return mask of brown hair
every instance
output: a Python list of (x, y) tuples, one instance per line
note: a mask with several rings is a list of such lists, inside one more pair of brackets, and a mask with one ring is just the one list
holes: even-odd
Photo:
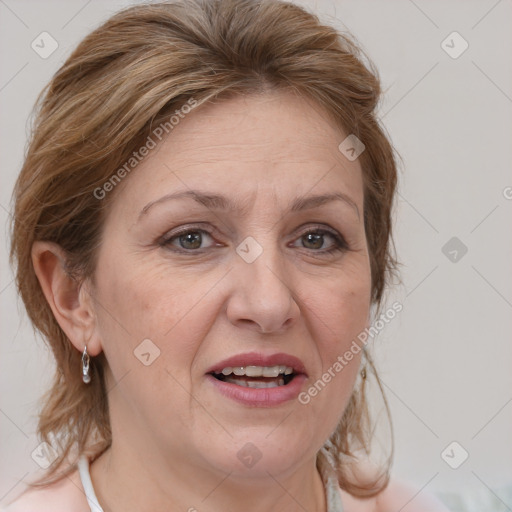
[[(64, 334), (45, 299), (30, 259), (34, 240), (54, 241), (66, 251), (68, 273), (79, 281), (94, 277), (95, 261), (106, 213), (116, 193), (112, 192), (100, 201), (94, 191), (103, 186), (147, 139), (153, 127), (167, 120), (171, 114), (193, 98), (199, 104), (237, 94), (245, 95), (283, 88), (300, 94), (319, 104), (346, 133), (355, 134), (367, 147), (360, 156), (364, 185), (364, 220), (371, 262), (372, 302), (380, 308), (385, 288), (397, 265), (392, 249), (392, 212), (397, 176), (395, 154), (374, 113), (381, 93), (377, 71), (349, 35), (341, 34), (298, 6), (279, 0), (178, 0), (174, 2), (132, 6), (114, 15), (79, 44), (38, 98), (35, 121), (26, 157), (14, 190), (14, 219), (12, 229), (11, 261), (16, 262), (16, 283), (33, 325), (43, 334), (55, 356), (56, 366), (55, 380), (43, 403), (39, 418), (38, 435), (58, 450), (58, 458), (48, 472), (51, 477), (73, 451), (97, 455), (110, 446), (111, 438), (107, 396), (103, 375), (106, 359), (101, 355), (91, 360), (93, 376), (91, 385), (83, 385), (79, 369), (81, 356)], [(359, 451), (369, 453), (372, 433), (366, 402), (363, 378), (353, 393), (338, 428), (330, 438), (330, 450), (335, 456), (340, 486), (355, 495), (372, 495), (382, 490), (389, 478), (389, 463), (372, 482), (355, 482), (348, 467)]]

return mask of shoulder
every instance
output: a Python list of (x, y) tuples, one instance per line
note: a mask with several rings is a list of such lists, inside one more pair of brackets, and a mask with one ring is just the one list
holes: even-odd
[(391, 479), (389, 483), (385, 489), (377, 495), (371, 498), (358, 498), (340, 489), (340, 494), (344, 507), (352, 512), (388, 512), (391, 510), (399, 510), (402, 512), (450, 512), (449, 509), (430, 493), (398, 479)]
[(70, 511), (77, 512), (90, 512), (78, 471), (74, 471), (72, 474), (57, 481), (42, 487), (33, 487), (29, 486), (12, 502), (0, 509), (1, 512), (64, 512)]

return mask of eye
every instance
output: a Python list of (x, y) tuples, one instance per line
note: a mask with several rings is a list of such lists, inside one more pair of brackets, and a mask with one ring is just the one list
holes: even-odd
[[(178, 252), (189, 253), (195, 252), (200, 253), (205, 249), (211, 248), (217, 245), (213, 240), (212, 234), (208, 231), (189, 226), (177, 232), (171, 233), (165, 236), (160, 240), (159, 245)], [(295, 247), (302, 247), (320, 255), (346, 251), (349, 247), (344, 238), (336, 232), (331, 230), (316, 228), (305, 232), (299, 237), (293, 245)], [(210, 240), (210, 245), (202, 245), (209, 240)]]
[(201, 229), (193, 229), (189, 228), (166, 237), (160, 242), (160, 245), (165, 247), (172, 246), (177, 250), (188, 251), (195, 251), (200, 252), (197, 250), (208, 248), (201, 245), (205, 239), (213, 240), (209, 232)]
[[(306, 248), (318, 253), (323, 254), (323, 253), (328, 254), (347, 250), (348, 246), (344, 238), (336, 233), (336, 232), (324, 229), (313, 229), (302, 234), (297, 240), (297, 242), (302, 242), (302, 247)], [(325, 246), (326, 240), (330, 239), (332, 243)]]

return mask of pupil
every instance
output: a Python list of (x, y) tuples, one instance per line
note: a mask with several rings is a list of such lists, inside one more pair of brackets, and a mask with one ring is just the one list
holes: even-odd
[[(182, 246), (183, 247), (187, 249), (196, 249), (200, 247), (201, 245), (201, 234), (196, 232), (197, 233), (189, 233), (180, 236), (180, 242)], [(191, 245), (186, 245), (189, 244)]]
[(315, 248), (317, 249), (322, 247), (323, 242), (322, 237), (323, 239), (323, 234), (318, 234), (310, 233), (306, 235), (305, 235), (307, 242), (313, 242), (313, 247), (311, 248)]

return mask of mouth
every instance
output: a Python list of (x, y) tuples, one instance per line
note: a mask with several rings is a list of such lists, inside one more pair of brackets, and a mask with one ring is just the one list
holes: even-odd
[(248, 388), (259, 389), (279, 387), (288, 385), (297, 375), (293, 368), (285, 365), (267, 366), (258, 366), (250, 365), (243, 367), (225, 367), (219, 372), (209, 372), (213, 377), (220, 381)]
[(294, 356), (282, 353), (269, 355), (253, 352), (231, 357), (216, 364), (207, 371), (207, 377), (218, 391), (225, 396), (237, 402), (247, 406), (266, 407), (276, 406), (296, 399), (307, 379), (307, 375), (305, 367), (301, 360)]

